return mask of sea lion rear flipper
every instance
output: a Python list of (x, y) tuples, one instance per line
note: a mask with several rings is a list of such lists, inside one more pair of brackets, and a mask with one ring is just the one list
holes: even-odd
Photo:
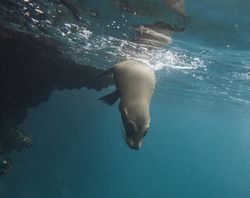
[(101, 100), (106, 104), (111, 106), (112, 105), (119, 99), (120, 95), (118, 90), (115, 90), (115, 91), (100, 98), (98, 99)]

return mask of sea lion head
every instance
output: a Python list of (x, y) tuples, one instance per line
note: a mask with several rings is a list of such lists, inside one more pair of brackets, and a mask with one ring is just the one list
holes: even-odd
[(124, 137), (126, 142), (129, 147), (133, 149), (138, 150), (141, 148), (144, 138), (146, 135), (148, 131), (150, 122), (150, 118), (148, 113), (147, 112), (139, 112), (135, 109), (130, 110), (130, 111), (124, 107), (120, 109), (124, 128)]

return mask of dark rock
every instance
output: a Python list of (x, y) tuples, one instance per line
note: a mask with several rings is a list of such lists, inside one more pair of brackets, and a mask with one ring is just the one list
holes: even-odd
[[(98, 90), (111, 84), (110, 78), (103, 78), (101, 83), (91, 83), (97, 74), (103, 71), (91, 66), (80, 65), (69, 59), (64, 57), (57, 42), (47, 37), (37, 37), (31, 34), (16, 31), (7, 28), (0, 24), (0, 88), (1, 92), (0, 97), (0, 156), (8, 154), (14, 151), (19, 151), (25, 148), (29, 148), (32, 144), (31, 137), (17, 127), (23, 122), (27, 114), (27, 109), (38, 105), (47, 100), (53, 90), (73, 89), (75, 88), (79, 89), (87, 85), (91, 88)], [(0, 163), (0, 175), (7, 172), (10, 162), (5, 161)]]
[[(71, 89), (84, 87), (89, 82), (99, 73), (103, 71), (89, 66), (80, 65), (71, 60), (64, 57), (56, 42), (46, 37), (35, 37), (29, 34), (19, 32), (15, 32), (5, 28), (0, 25), (0, 61), (1, 65), (0, 70), (0, 88), (1, 92), (0, 99), (0, 122), (10, 121), (16, 125), (22, 123), (25, 116), (27, 108), (36, 106), (42, 102), (47, 100), (53, 90)], [(96, 84), (92, 86), (89, 84), (89, 88), (99, 89), (100, 84)], [(108, 86), (110, 82), (104, 80), (101, 85), (102, 87)]]
[(18, 128), (6, 128), (2, 134), (0, 141), (0, 155), (5, 155), (10, 153), (14, 151), (21, 151), (22, 149), (29, 148), (32, 146), (32, 141), (30, 136), (26, 134), (26, 132)]
[(8, 158), (4, 158), (2, 161), (0, 158), (0, 179), (1, 177), (2, 176), (7, 175), (11, 168), (11, 163), (9, 159)]

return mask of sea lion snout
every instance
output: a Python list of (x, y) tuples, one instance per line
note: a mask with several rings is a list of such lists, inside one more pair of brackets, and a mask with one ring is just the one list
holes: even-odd
[(140, 149), (142, 145), (142, 141), (137, 142), (132, 139), (127, 138), (127, 144), (131, 149), (138, 150)]
[[(146, 109), (138, 107), (141, 105), (136, 105), (136, 107), (132, 108), (128, 108), (124, 107), (120, 102), (120, 108), (124, 129), (124, 137), (128, 146), (132, 149), (138, 150), (141, 148), (144, 138), (146, 135), (148, 131), (150, 122), (149, 112), (144, 110)], [(143, 111), (138, 111), (139, 109), (143, 109)]]
[(148, 125), (147, 125), (144, 127), (138, 127), (136, 123), (130, 121), (128, 122), (124, 121), (125, 135), (127, 137), (125, 137), (127, 145), (132, 149), (139, 150), (141, 147), (145, 136), (146, 136), (148, 129)]

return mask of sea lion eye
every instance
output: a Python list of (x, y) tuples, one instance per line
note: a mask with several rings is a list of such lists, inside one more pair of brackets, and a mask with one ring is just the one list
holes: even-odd
[(133, 134), (135, 130), (135, 126), (133, 122), (128, 122), (127, 126), (126, 135), (127, 137), (131, 137)]

